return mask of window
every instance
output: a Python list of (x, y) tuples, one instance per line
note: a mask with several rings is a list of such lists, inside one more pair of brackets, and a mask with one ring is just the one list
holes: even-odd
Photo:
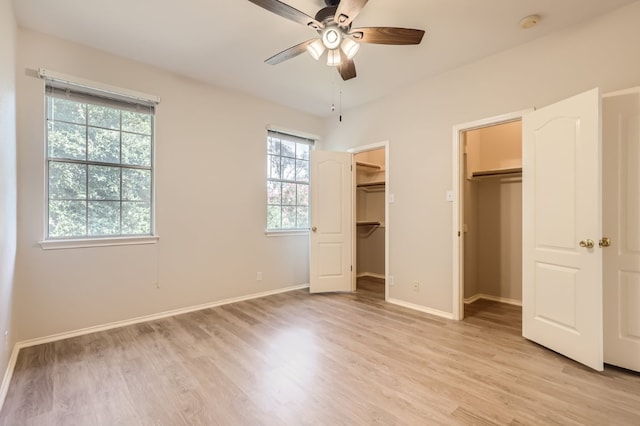
[(153, 234), (153, 188), (154, 106), (142, 103), (135, 103), (98, 96), (55, 85), (47, 80), (46, 99), (46, 136), (47, 150), (46, 173), (48, 185), (47, 192), (47, 240), (58, 239), (135, 236), (148, 236)]
[(309, 225), (309, 154), (313, 144), (314, 140), (269, 130), (267, 140), (267, 196), (268, 200), (267, 213), (267, 230), (286, 230), (307, 229)]

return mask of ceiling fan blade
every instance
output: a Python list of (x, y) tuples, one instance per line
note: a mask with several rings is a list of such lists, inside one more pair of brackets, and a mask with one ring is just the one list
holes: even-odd
[(337, 67), (339, 73), (344, 81), (346, 81), (356, 77), (356, 71), (354, 61), (351, 59), (347, 59), (344, 55), (341, 61), (341, 65)]
[(368, 0), (341, 0), (338, 6), (334, 19), (336, 23), (343, 27), (348, 27), (350, 24), (360, 12), (361, 10), (366, 4)]
[(307, 46), (314, 42), (316, 40), (315, 38), (306, 41), (294, 46), (287, 49), (265, 60), (266, 64), (275, 65), (304, 53), (306, 50)]
[(285, 18), (317, 30), (324, 28), (324, 25), (313, 18), (293, 7), (278, 0), (248, 0), (251, 2), (273, 13)]
[(407, 45), (420, 44), (425, 33), (424, 30), (402, 28), (390, 27), (369, 27), (367, 28), (357, 28), (350, 31), (349, 34), (356, 40), (363, 43), (395, 45)]
[(340, 51), (341, 60), (340, 65), (336, 67), (343, 80), (346, 81), (356, 77), (356, 72), (355, 65), (353, 60), (348, 58), (341, 48)]

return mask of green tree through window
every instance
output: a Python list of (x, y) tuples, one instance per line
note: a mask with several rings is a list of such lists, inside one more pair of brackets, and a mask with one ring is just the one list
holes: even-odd
[(47, 134), (48, 222), (47, 239), (84, 238), (143, 235), (151, 235), (153, 231), (152, 203), (153, 149), (153, 132), (154, 116), (152, 107), (135, 105), (89, 95), (72, 93), (47, 86), (46, 104)]

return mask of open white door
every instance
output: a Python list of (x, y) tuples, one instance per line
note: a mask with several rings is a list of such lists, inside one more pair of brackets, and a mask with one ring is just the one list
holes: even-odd
[(603, 345), (602, 250), (597, 246), (601, 235), (601, 174), (600, 153), (601, 141), (600, 92), (595, 89), (523, 116), (523, 336), (553, 350), (599, 371), (603, 371)]
[(352, 205), (353, 184), (352, 179), (352, 157), (351, 153), (316, 151), (311, 151), (310, 183), (311, 199), (310, 265), (310, 292), (314, 293), (323, 292), (352, 292), (352, 230), (353, 226)]
[(603, 165), (605, 178), (603, 182), (604, 212), (604, 235), (611, 239), (611, 247), (604, 250), (604, 362), (640, 372), (640, 88), (629, 92), (607, 96), (603, 100)]

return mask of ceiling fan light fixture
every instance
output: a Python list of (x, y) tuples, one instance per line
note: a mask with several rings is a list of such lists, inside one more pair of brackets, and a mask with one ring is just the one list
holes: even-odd
[(328, 50), (327, 61), (327, 65), (330, 66), (339, 66), (341, 63), (341, 57), (339, 49)]
[(316, 60), (320, 60), (319, 59), (326, 49), (324, 45), (320, 39), (318, 39), (313, 42), (307, 46), (307, 50), (310, 55)]
[(327, 49), (336, 49), (340, 45), (342, 38), (341, 34), (337, 27), (328, 27), (322, 34), (322, 42)]
[(349, 38), (344, 38), (344, 39), (341, 44), (341, 47), (343, 51), (348, 59), (353, 59), (357, 53), (360, 47), (360, 44)]

